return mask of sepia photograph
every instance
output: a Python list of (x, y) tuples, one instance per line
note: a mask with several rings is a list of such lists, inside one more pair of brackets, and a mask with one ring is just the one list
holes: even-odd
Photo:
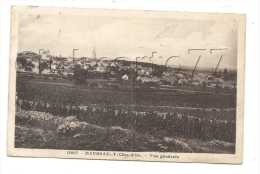
[(19, 156), (74, 158), (152, 161), (195, 162), (222, 163), (242, 163), (243, 131), (245, 26), (245, 15), (239, 14), (196, 13), (180, 12), (67, 8), (28, 6), (13, 6), (11, 17), (11, 33), (9, 91), (8, 145), (8, 156)]

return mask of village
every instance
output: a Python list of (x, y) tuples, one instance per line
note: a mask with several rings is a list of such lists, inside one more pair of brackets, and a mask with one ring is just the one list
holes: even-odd
[[(48, 50), (39, 54), (29, 51), (25, 51), (17, 54), (17, 59), (16, 66), (17, 72), (25, 72), (37, 75), (55, 76), (64, 78), (74, 76), (75, 70), (74, 72), (75, 65), (88, 72), (87, 79), (97, 79), (106, 77), (113, 79), (129, 81), (134, 80), (138, 82), (160, 84), (162, 88), (168, 89), (172, 86), (189, 86), (216, 89), (214, 88), (231, 89), (236, 88), (236, 71), (228, 71), (227, 69), (214, 71), (213, 69), (205, 70), (193, 69), (193, 67), (187, 68), (175, 67), (175, 68), (156, 65), (149, 63), (142, 63), (127, 61), (120, 57), (113, 60), (109, 60), (105, 58), (96, 58), (95, 48), (91, 58), (87, 57), (76, 58), (72, 57), (52, 56)], [(130, 72), (130, 74), (125, 73), (123, 72)], [(93, 76), (90, 74), (96, 74)], [(130, 76), (135, 76), (134, 78)]]

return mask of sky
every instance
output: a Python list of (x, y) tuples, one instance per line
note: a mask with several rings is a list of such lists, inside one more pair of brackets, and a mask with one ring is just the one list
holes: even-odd
[[(95, 46), (97, 58), (106, 57), (110, 59), (114, 59), (118, 57), (127, 57), (128, 60), (136, 60), (136, 57), (152, 57), (152, 52), (156, 52), (151, 60), (148, 58), (138, 59), (138, 61), (152, 62), (158, 64), (164, 64), (169, 57), (176, 56), (168, 61), (167, 65), (178, 66), (194, 66), (201, 55), (197, 68), (202, 67), (215, 68), (219, 61), (221, 54), (223, 56), (218, 68), (236, 69), (237, 63), (237, 28), (236, 23), (231, 21), (219, 22), (211, 20), (194, 20), (170, 18), (127, 17), (113, 16), (104, 16), (64, 15), (60, 13), (50, 15), (46, 14), (34, 14), (26, 13), (19, 16), (19, 37), (18, 52), (28, 51), (32, 51), (38, 54), (39, 49), (49, 50), (50, 54), (56, 56), (69, 57), (73, 57), (73, 49), (78, 49), (75, 53), (75, 57), (92, 57), (92, 53)], [(210, 49), (217, 49), (224, 48), (228, 50), (210, 52)], [(188, 49), (207, 49), (199, 51), (190, 51), (188, 54)]]

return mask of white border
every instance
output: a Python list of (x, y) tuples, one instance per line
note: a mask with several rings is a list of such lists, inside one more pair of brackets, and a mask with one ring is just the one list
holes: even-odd
[[(166, 2), (161, 3), (157, 2), (151, 5), (149, 2), (141, 2), (139, 5), (136, 1), (131, 3), (117, 2), (115, 3), (111, 1), (106, 3), (102, 2), (92, 2), (85, 3), (76, 1), (48, 2), (18, 2), (14, 3), (13, 1), (5, 2), (1, 2), (1, 61), (2, 59), (0, 77), (1, 97), (1, 132), (0, 136), (1, 140), (1, 156), (0, 171), (6, 173), (30, 173), (41, 172), (45, 173), (49, 171), (62, 173), (89, 172), (106, 172), (111, 171), (121, 173), (145, 172), (149, 173), (168, 172), (193, 172), (198, 169), (201, 173), (203, 172), (218, 173), (222, 171), (236, 173), (243, 173), (247, 172), (254, 173), (259, 173), (259, 50), (259, 2), (252, 3), (247, 1), (241, 2), (184, 2), (180, 3)], [(8, 73), (9, 41), (10, 15), (10, 4), (25, 5), (31, 4), (34, 5), (46, 5), (46, 3), (51, 6), (63, 6), (91, 8), (103, 7), (108, 8), (118, 8), (137, 9), (147, 9), (151, 10), (194, 11), (246, 13), (247, 17), (246, 75), (245, 117), (245, 123), (244, 164), (239, 166), (229, 165), (190, 164), (156, 163), (111, 161), (75, 160), (36, 159), (24, 158), (14, 158), (6, 157), (7, 102), (8, 86)]]

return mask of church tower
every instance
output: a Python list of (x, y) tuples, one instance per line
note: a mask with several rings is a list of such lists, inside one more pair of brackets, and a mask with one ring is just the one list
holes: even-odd
[(96, 56), (95, 45), (92, 53), (92, 57), (95, 61), (96, 60)]

